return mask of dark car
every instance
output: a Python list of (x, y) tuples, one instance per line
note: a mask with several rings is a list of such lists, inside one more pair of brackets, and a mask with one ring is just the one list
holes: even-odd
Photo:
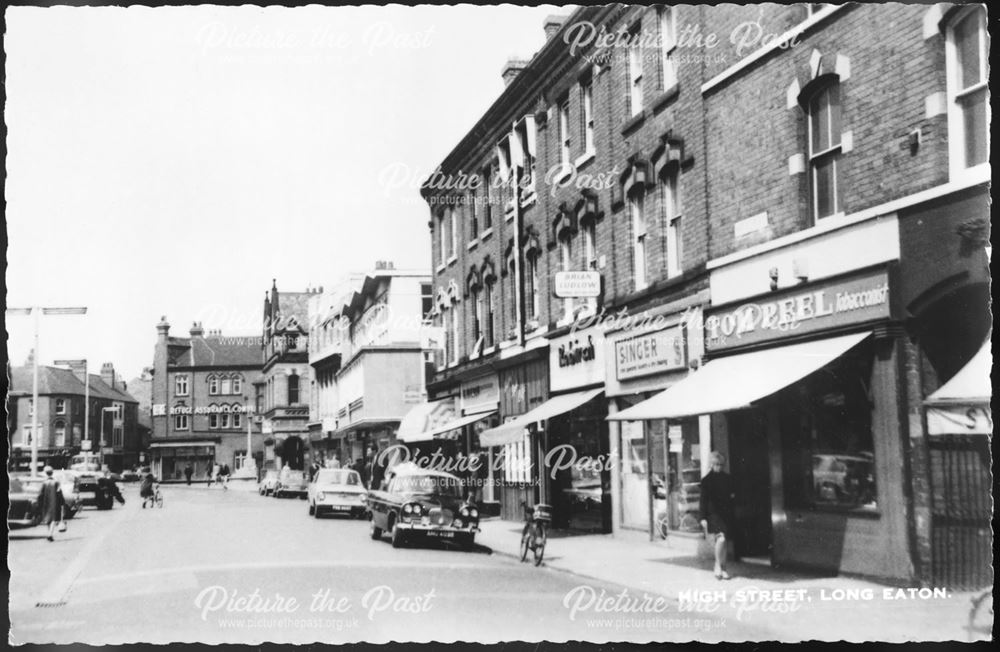
[(99, 482), (100, 474), (95, 471), (75, 471), (81, 506), (98, 506), (99, 486)]
[(418, 539), (430, 539), (452, 541), (467, 548), (474, 544), (475, 535), (479, 530), (479, 511), (475, 505), (464, 500), (460, 478), (448, 473), (421, 468), (411, 464), (400, 464), (387, 474), (385, 491), (370, 491), (367, 499), (370, 516), (370, 535), (373, 540), (381, 539), (383, 531), (390, 533), (393, 547), (401, 547), (404, 543)]
[(288, 496), (298, 496), (303, 499), (307, 498), (308, 488), (308, 479), (303, 471), (297, 470), (284, 469), (280, 473), (273, 491), (273, 496), (278, 498)]
[(9, 476), (9, 493), (8, 528), (13, 529), (26, 528), (38, 525), (41, 519), (40, 496), (40, 491), (38, 486), (16, 476)]

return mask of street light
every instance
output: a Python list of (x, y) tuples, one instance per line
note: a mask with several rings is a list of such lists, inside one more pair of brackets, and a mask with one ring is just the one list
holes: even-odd
[(33, 315), (34, 319), (33, 379), (32, 419), (31, 456), (30, 477), (37, 477), (38, 456), (37, 417), (39, 409), (38, 400), (39, 329), (41, 315), (81, 315), (87, 312), (87, 307), (40, 307), (36, 306), (25, 308), (6, 308), (6, 315)]
[(87, 359), (78, 359), (76, 360), (57, 360), (52, 364), (63, 366), (68, 366), (72, 368), (78, 366), (82, 365), (84, 370), (85, 390), (85, 419), (84, 426), (83, 441), (89, 441), (89, 380), (88, 363)]

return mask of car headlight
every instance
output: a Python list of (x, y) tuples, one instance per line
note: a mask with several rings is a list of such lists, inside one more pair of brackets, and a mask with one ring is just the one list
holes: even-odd
[(324, 492), (318, 492), (317, 495), (317, 499), (319, 500), (323, 500), (325, 499), (325, 495)]
[(407, 504), (403, 506), (403, 510), (402, 510), (404, 514), (411, 514), (413, 511), (413, 506), (409, 504)]

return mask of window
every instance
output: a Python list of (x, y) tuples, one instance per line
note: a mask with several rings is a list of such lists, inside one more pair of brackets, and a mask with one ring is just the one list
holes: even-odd
[(496, 165), (492, 163), (483, 168), (482, 181), (485, 187), (483, 192), (484, 206), (482, 213), (482, 226), (484, 232), (492, 228), (496, 184), (499, 182), (499, 178)]
[(34, 400), (35, 399), (32, 398), (28, 399), (28, 415), (33, 417), (34, 413)]
[(220, 421), (220, 428), (227, 429), (230, 427), (230, 413), (224, 412), (219, 415)]
[(112, 446), (120, 449), (123, 445), (123, 427), (119, 425), (112, 428)]
[(447, 251), (446, 226), (443, 212), (438, 215), (437, 221), (439, 240), (439, 265), (444, 265), (447, 259)]
[(444, 331), (444, 354), (439, 369), (444, 367), (452, 358), (452, 353), (454, 349), (455, 345), (453, 338), (453, 327), (452, 329), (453, 314), (453, 310), (445, 310), (442, 314), (442, 324)]
[(682, 254), (681, 201), (679, 185), (679, 172), (675, 169), (667, 174), (662, 185), (662, 194), (664, 210), (665, 240), (667, 270), (667, 277), (671, 278), (679, 275), (682, 270)]
[(484, 338), (484, 346), (489, 347), (493, 346), (495, 342), (494, 306), (495, 302), (494, 291), (495, 293), (495, 283), (487, 283), (485, 288), (483, 313), (485, 317)]
[(536, 174), (535, 141), (535, 125), (533, 116), (526, 116), (515, 126), (515, 132), (520, 150), (523, 168), (523, 175), (520, 181), (522, 188), (529, 192), (534, 190)]
[(221, 394), (228, 395), (232, 393), (232, 383), (231, 379), (227, 378), (223, 378), (221, 381)]
[(287, 395), (288, 405), (299, 404), (299, 375), (293, 374), (287, 378)]
[(568, 168), (571, 164), (571, 142), (569, 122), (569, 101), (564, 99), (559, 106), (559, 127), (561, 154), (561, 161), (564, 168)]
[(661, 53), (661, 85), (664, 90), (671, 88), (677, 81), (675, 65), (673, 58), (673, 53), (677, 46), (675, 18), (673, 9), (669, 7), (660, 7), (659, 12), (659, 21)]
[(636, 291), (644, 289), (647, 285), (647, 252), (646, 247), (647, 233), (644, 212), (644, 199), (641, 193), (636, 193), (630, 197), (629, 204), (633, 241), (632, 240), (633, 256), (634, 286)]
[(583, 141), (585, 154), (595, 153), (594, 128), (593, 99), (593, 85), (591, 80), (587, 80), (581, 84), (581, 93), (583, 116)]
[(642, 84), (643, 76), (643, 63), (641, 45), (641, 33), (637, 30), (630, 34), (630, 44), (628, 48), (628, 70), (630, 115), (635, 116), (643, 111), (643, 88)]
[(232, 428), (238, 429), (242, 427), (242, 416), (239, 412), (235, 412), (231, 414)]
[(219, 426), (219, 415), (215, 413), (209, 413), (209, 429), (217, 429)]
[(479, 222), (478, 207), (475, 196), (474, 194), (463, 197), (470, 215), (470, 231), (469, 238), (470, 242), (478, 238), (479, 232)]
[(55, 437), (54, 446), (58, 447), (62, 447), (66, 445), (66, 426), (64, 422), (60, 420), (61, 421), (56, 421), (54, 428), (54, 435)]
[(232, 394), (242, 394), (242, 380), (239, 376), (232, 377)]
[(430, 319), (430, 314), (433, 310), (433, 286), (429, 283), (421, 283), (420, 287), (421, 291), (421, 313), (424, 323), (428, 323)]
[(819, 219), (833, 215), (841, 211), (840, 187), (838, 181), (838, 168), (841, 152), (841, 108), (839, 83), (831, 83), (817, 92), (809, 103), (809, 134), (810, 176), (812, 187), (813, 210), (815, 218)]
[(219, 385), (218, 380), (216, 376), (213, 375), (208, 378), (209, 386), (209, 395), (217, 395), (219, 392)]
[(56, 413), (61, 415), (66, 414), (65, 401), (64, 399), (56, 399)]
[(987, 80), (988, 52), (985, 11), (984, 6), (975, 6), (961, 11), (946, 30), (947, 83), (949, 104), (948, 118), (951, 168), (953, 172), (958, 172), (987, 162), (989, 147), (989, 116)]
[(526, 279), (527, 284), (526, 293), (526, 305), (527, 319), (532, 320), (536, 320), (539, 315), (539, 287), (538, 264), (539, 256), (537, 252), (529, 253), (526, 257), (526, 264), (527, 268)]
[[(565, 237), (559, 242), (561, 261), (561, 268), (563, 272), (568, 272), (572, 271), (572, 242), (570, 237)], [(563, 299), (563, 320), (571, 320), (573, 317), (574, 299), (568, 297)]]
[(513, 196), (512, 188), (513, 178), (512, 162), (509, 137), (505, 137), (497, 144), (497, 157), (499, 173), (500, 177), (503, 182), (501, 186), (502, 195), (501, 200), (505, 208), (512, 206)]
[(451, 235), (450, 242), (449, 259), (455, 257), (457, 252), (459, 235), (458, 230), (458, 220), (456, 211), (453, 207), (450, 211), (450, 229)]
[(452, 329), (451, 339), (452, 345), (450, 362), (453, 364), (457, 363), (459, 359), (460, 337), (460, 313), (457, 306), (453, 305), (449, 311), (452, 317), (451, 323)]
[(175, 376), (175, 395), (180, 396), (188, 396), (188, 376), (185, 374)]
[(187, 430), (189, 426), (188, 425), (188, 415), (184, 414), (176, 414), (175, 417), (175, 430)]
[[(598, 262), (596, 248), (596, 226), (594, 221), (589, 220), (583, 224), (582, 228), (584, 248), (584, 269), (588, 271), (596, 271), (598, 268)], [(597, 308), (597, 297), (589, 297), (585, 299), (586, 310), (584, 314), (591, 315), (596, 314)]]
[(482, 286), (477, 286), (473, 292), (473, 299), (472, 314), (473, 318), (472, 331), (474, 344), (473, 349), (473, 354), (482, 350), (484, 335), (483, 331), (484, 321), (485, 298), (484, 297), (485, 292)]

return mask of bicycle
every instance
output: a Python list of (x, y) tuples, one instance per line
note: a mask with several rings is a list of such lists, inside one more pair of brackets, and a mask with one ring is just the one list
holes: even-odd
[(992, 588), (987, 590), (971, 599), (972, 607), (970, 611), (967, 629), (970, 643), (981, 640), (989, 640), (991, 636), (994, 622), (993, 609)]
[(552, 507), (545, 504), (538, 504), (531, 508), (526, 502), (521, 502), (525, 509), (525, 524), (520, 543), (520, 560), (523, 562), (527, 560), (529, 550), (533, 553), (535, 566), (539, 566), (543, 559), (547, 538), (547, 530), (552, 518)]
[(143, 499), (142, 508), (146, 507), (148, 502), (152, 508), (154, 506), (159, 508), (163, 508), (163, 498), (159, 484), (155, 484), (153, 488), (153, 495), (144, 497)]

